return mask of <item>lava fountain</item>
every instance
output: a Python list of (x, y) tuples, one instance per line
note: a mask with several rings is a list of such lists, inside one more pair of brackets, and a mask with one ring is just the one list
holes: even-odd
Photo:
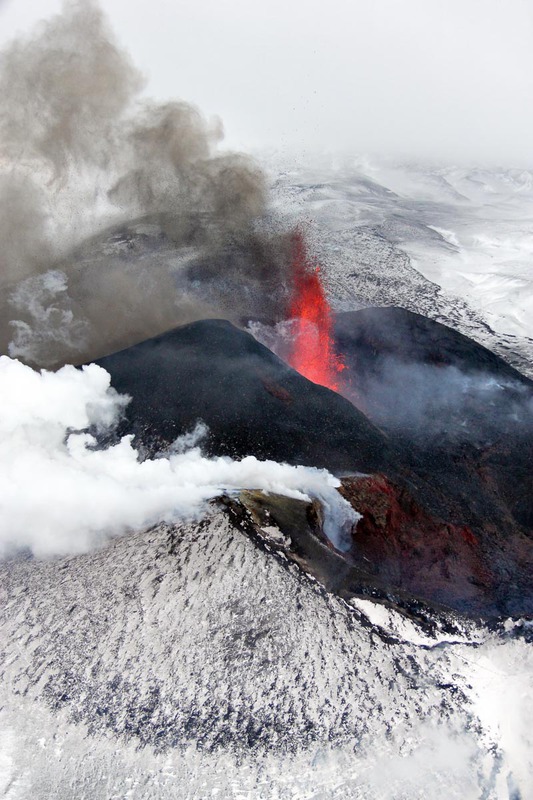
[(336, 391), (339, 389), (339, 374), (345, 367), (341, 357), (336, 354), (333, 336), (333, 322), (331, 310), (321, 280), (320, 269), (308, 256), (302, 231), (298, 230), (292, 236), (292, 296), (289, 308), (289, 317), (294, 320), (293, 336), (288, 360), (290, 365), (305, 377), (314, 382)]

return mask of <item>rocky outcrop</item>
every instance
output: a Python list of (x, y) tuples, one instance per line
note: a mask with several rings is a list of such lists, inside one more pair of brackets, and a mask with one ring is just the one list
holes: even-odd
[(468, 525), (458, 525), (440, 520), (420, 505), (406, 489), (393, 483), (382, 474), (345, 479), (340, 492), (363, 515), (353, 532), (353, 543), (349, 556), (355, 565), (376, 577), (392, 591), (402, 590), (431, 602), (435, 602), (471, 612), (477, 609), (481, 613), (491, 604), (496, 586), (496, 580), (482, 551), (479, 539)]

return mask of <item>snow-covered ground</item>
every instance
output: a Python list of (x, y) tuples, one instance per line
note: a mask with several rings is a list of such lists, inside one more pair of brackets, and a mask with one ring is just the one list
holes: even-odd
[(24, 560), (1, 567), (2, 597), (1, 734), (0, 793), (11, 800), (66, 798), (326, 798), (408, 800), (427, 797), (463, 800), (530, 797), (533, 784), (533, 743), (531, 731), (533, 651), (512, 623), (498, 635), (468, 623), (431, 635), (398, 614), (368, 600), (354, 600), (351, 606), (327, 593), (292, 564), (260, 548), (231, 525), (226, 515), (214, 509), (205, 523), (174, 528), (164, 526), (119, 539), (97, 553), (35, 564)]

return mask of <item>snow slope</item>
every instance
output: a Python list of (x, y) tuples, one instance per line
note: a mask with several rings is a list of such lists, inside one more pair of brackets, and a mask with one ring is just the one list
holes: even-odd
[(235, 530), (226, 514), (215, 506), (203, 524), (175, 527), (162, 526), (120, 539), (97, 553), (44, 562), (21, 559), (1, 564), (1, 791), (6, 798), (275, 798), (526, 798), (533, 781), (530, 716), (533, 697), (531, 648), (523, 638), (458, 624), (457, 633), (430, 636), (412, 622), (369, 600), (354, 600), (352, 608), (326, 592), (300, 570)]

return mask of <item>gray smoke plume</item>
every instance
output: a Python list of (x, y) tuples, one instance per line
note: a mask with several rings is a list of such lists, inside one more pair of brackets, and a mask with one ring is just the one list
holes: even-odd
[(63, 13), (40, 26), (33, 37), (13, 42), (0, 57), (0, 90), (4, 101), (0, 130), (3, 154), (13, 161), (37, 159), (52, 171), (55, 179), (62, 177), (75, 165), (88, 164), (107, 167), (110, 159), (109, 143), (114, 141), (117, 125), (142, 86), (142, 78), (123, 51), (115, 44), (97, 6), (90, 1), (68, 3)]
[(46, 195), (27, 174), (13, 170), (0, 173), (0, 260), (2, 285), (10, 284), (33, 274), (52, 262), (52, 251), (47, 240), (47, 230)]
[(66, 361), (80, 362), (199, 317), (225, 316), (236, 320), (255, 311), (276, 315), (287, 256), (287, 236), (276, 231), (266, 215), (266, 190), (264, 176), (252, 160), (240, 154), (219, 154), (216, 148), (223, 135), (220, 121), (208, 122), (195, 107), (178, 100), (159, 105), (142, 98), (143, 79), (123, 50), (117, 45), (96, 2), (75, 0), (65, 3), (63, 13), (40, 25), (32, 36), (12, 42), (0, 56), (0, 273), (1, 303), (0, 350), (40, 366), (57, 366)]

